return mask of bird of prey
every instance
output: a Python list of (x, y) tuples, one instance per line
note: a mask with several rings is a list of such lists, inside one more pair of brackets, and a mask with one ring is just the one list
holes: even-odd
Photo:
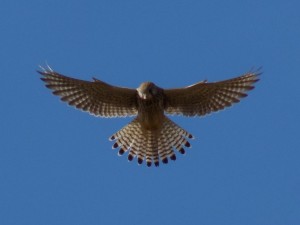
[(61, 100), (81, 110), (86, 111), (95, 116), (104, 117), (116, 117), (135, 116), (132, 121), (114, 134), (109, 139), (114, 142), (113, 147), (119, 149), (118, 154), (122, 155), (128, 151), (128, 160), (131, 161), (136, 158), (139, 165), (146, 161), (146, 165), (150, 167), (153, 162), (155, 166), (159, 166), (159, 162), (168, 163), (168, 159), (172, 160), (176, 160), (175, 150), (184, 155), (186, 153), (184, 147), (191, 147), (188, 139), (193, 139), (193, 135), (179, 126), (165, 115), (201, 116), (224, 109), (241, 100), (239, 99), (247, 96), (246, 92), (254, 88), (254, 83), (258, 81), (260, 73), (259, 70), (255, 71), (251, 71), (235, 78), (217, 82), (208, 82), (205, 80), (183, 88), (168, 89), (164, 89), (151, 82), (144, 82), (136, 89), (113, 86), (95, 78), (91, 81), (85, 81), (65, 76), (54, 71), (49, 66), (38, 72), (42, 75), (41, 80), (45, 82), (47, 88), (53, 89), (53, 94), (60, 96)]

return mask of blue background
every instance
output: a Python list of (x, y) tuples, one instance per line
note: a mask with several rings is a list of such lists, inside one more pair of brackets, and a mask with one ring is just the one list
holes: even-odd
[[(0, 46), (1, 81), (0, 178), (0, 224), (7, 225), (18, 224), (89, 224), (182, 224), (279, 225), (300, 224), (300, 156), (299, 125), (300, 27), (299, 0), (275, 0), (217, 1), (213, 0), (157, 1), (95, 1), (18, 1), (2, 0), (0, 11), (1, 39)], [(47, 63), (61, 73), (89, 81), (93, 76), (111, 84), (136, 88), (141, 82), (150, 80), (165, 88), (186, 86), (202, 80), (217, 81), (237, 76), (255, 67), (263, 66), (264, 73), (255, 90), (239, 104), (227, 110), (202, 118), (172, 117), (177, 123), (196, 136), (191, 148), (185, 156), (178, 156), (177, 161), (156, 168), (137, 165), (136, 161), (129, 163), (125, 157), (117, 157), (117, 150), (112, 150), (108, 137), (132, 119), (104, 119), (93, 117), (67, 106), (45, 88), (34, 70)]]

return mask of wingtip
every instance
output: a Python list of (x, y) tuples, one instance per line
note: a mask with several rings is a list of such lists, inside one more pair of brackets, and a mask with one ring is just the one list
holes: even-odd
[(40, 70), (36, 70), (36, 72), (40, 73), (41, 75), (45, 75), (49, 73), (54, 73), (54, 71), (46, 62), (46, 66), (44, 67), (40, 65), (37, 66), (41, 69)]
[(255, 80), (255, 82), (259, 81), (259, 80), (258, 76), (259, 78), (263, 73), (262, 68), (264, 67), (260, 66), (258, 68), (252, 67), (249, 71), (248, 73), (252, 74), (256, 77), (258, 78)]
[(94, 77), (92, 77), (93, 81), (96, 82), (100, 82), (100, 80)]
[(36, 70), (36, 72), (42, 75), (43, 75), (43, 72), (39, 70)]

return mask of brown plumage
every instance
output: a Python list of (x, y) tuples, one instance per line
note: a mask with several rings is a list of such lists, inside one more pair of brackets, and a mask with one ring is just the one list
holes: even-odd
[(208, 84), (206, 80), (184, 88), (170, 89), (161, 89), (151, 82), (142, 83), (137, 89), (132, 89), (113, 86), (94, 78), (93, 82), (85, 81), (72, 78), (59, 74), (49, 67), (38, 72), (44, 77), (40, 78), (46, 83), (46, 87), (52, 89), (54, 94), (60, 96), (62, 100), (75, 107), (96, 116), (107, 117), (113, 117), (136, 116), (131, 122), (110, 137), (110, 140), (114, 141), (113, 148), (119, 148), (119, 156), (128, 152), (128, 160), (131, 161), (136, 157), (139, 164), (146, 160), (147, 167), (153, 164), (158, 167), (160, 159), (163, 163), (168, 163), (168, 159), (176, 160), (175, 150), (185, 155), (185, 147), (190, 147), (190, 143), (186, 140), (194, 137), (192, 135), (169, 119), (165, 114), (172, 114), (188, 116), (202, 116), (228, 107), (235, 103), (239, 102), (239, 99), (247, 96), (246, 92), (254, 88), (253, 84), (258, 81), (259, 71), (249, 72), (239, 77), (223, 81)]

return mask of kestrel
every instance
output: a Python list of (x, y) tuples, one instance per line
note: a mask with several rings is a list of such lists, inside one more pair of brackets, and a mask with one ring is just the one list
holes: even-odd
[(54, 94), (60, 96), (61, 100), (81, 110), (86, 111), (95, 116), (106, 117), (115, 117), (136, 116), (132, 121), (114, 134), (109, 139), (114, 142), (113, 148), (119, 148), (118, 154), (121, 155), (128, 151), (128, 160), (132, 161), (136, 156), (138, 164), (142, 164), (145, 159), (148, 167), (153, 164), (158, 167), (160, 159), (163, 163), (168, 163), (168, 159), (172, 160), (176, 160), (175, 150), (185, 155), (185, 147), (191, 146), (188, 140), (194, 136), (169, 119), (166, 115), (201, 116), (224, 109), (240, 101), (239, 99), (247, 96), (246, 92), (254, 88), (254, 83), (258, 81), (259, 71), (251, 71), (235, 78), (218, 82), (209, 83), (205, 80), (183, 88), (169, 89), (164, 89), (157, 86), (151, 82), (144, 82), (136, 89), (113, 86), (95, 78), (91, 81), (85, 81), (65, 76), (54, 71), (49, 67), (37, 72), (44, 76), (40, 79), (46, 83), (46, 87), (52, 89)]

